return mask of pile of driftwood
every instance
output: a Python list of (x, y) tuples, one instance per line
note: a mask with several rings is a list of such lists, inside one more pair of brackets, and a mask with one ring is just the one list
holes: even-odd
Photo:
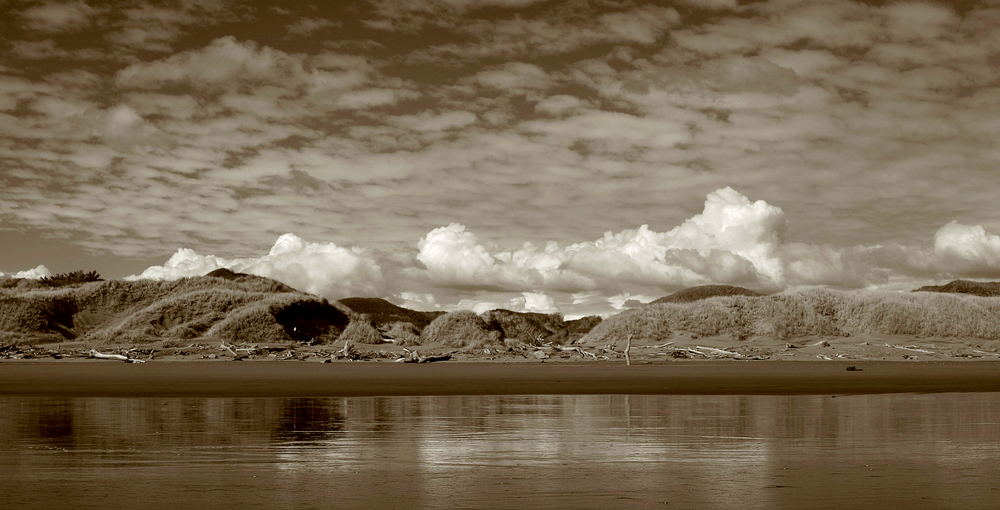
[(62, 353), (39, 347), (32, 345), (27, 345), (10, 344), (0, 346), (0, 359), (33, 359), (46, 358), (50, 357), (56, 359), (60, 359), (66, 356)]

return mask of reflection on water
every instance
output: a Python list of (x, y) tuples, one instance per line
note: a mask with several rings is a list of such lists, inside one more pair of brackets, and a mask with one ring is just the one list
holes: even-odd
[(901, 508), (994, 508), (1000, 505), (1000, 394), (969, 394), (826, 396), (485, 396), (357, 398), (0, 398), (0, 508), (189, 508), (458, 508), (462, 507), (649, 508), (870, 508), (892, 503)]

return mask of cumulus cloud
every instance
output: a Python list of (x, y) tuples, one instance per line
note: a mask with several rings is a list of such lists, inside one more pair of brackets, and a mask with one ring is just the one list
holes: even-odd
[(987, 276), (991, 277), (1000, 276), (1000, 235), (990, 233), (983, 227), (979, 225), (966, 225), (953, 221), (941, 227), (935, 234), (933, 248), (939, 269), (957, 274), (963, 274)]
[(520, 296), (515, 296), (505, 300), (496, 298), (503, 295), (488, 296), (473, 298), (464, 298), (448, 308), (470, 310), (480, 314), (495, 309), (505, 309), (517, 312), (526, 312), (551, 314), (560, 312), (560, 308), (552, 297), (542, 292), (522, 292)]
[[(541, 247), (528, 243), (513, 251), (491, 249), (461, 224), (453, 224), (430, 231), (418, 244), (418, 259), (426, 269), (420, 274), (435, 286), (460, 289), (493, 289), (524, 292), (551, 290), (580, 293), (594, 291), (627, 296), (611, 303), (619, 307), (630, 298), (622, 292), (654, 288), (669, 289), (709, 283), (723, 283), (745, 285), (764, 290), (778, 290), (792, 286), (815, 285), (858, 287), (882, 284), (888, 280), (889, 271), (880, 267), (872, 254), (874, 247), (839, 247), (786, 242), (787, 219), (783, 210), (762, 200), (753, 201), (731, 188), (722, 188), (707, 195), (702, 211), (667, 232), (656, 232), (645, 225), (615, 233), (609, 232), (597, 240), (566, 245), (550, 242)], [(972, 264), (996, 264), (987, 255), (999, 241), (976, 231), (963, 230), (963, 259)], [(950, 229), (938, 237), (955, 236)]]
[(7, 278), (38, 279), (51, 276), (50, 270), (44, 265), (39, 265), (34, 268), (11, 273), (0, 272), (0, 277)]
[(522, 297), (523, 303), (522, 307), (524, 311), (539, 313), (559, 313), (559, 308), (552, 297), (544, 293), (538, 292), (523, 292)]
[(315, 243), (306, 241), (294, 234), (286, 233), (278, 238), (268, 253), (259, 257), (228, 259), (212, 255), (202, 255), (190, 249), (181, 248), (163, 265), (149, 267), (140, 274), (127, 277), (131, 279), (146, 279), (171, 280), (186, 277), (200, 276), (215, 269), (224, 268), (270, 278), (280, 281), (297, 289), (332, 299), (354, 296), (377, 296), (384, 292), (383, 270), (364, 249), (339, 247), (333, 243)]

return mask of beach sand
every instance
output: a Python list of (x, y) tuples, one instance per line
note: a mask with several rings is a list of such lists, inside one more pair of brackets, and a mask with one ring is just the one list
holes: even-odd
[(325, 363), (294, 361), (283, 362), (159, 361), (136, 365), (110, 361), (64, 361), (0, 361), (0, 395), (137, 396), (356, 396), (519, 394), (854, 394), (863, 393), (1000, 391), (1000, 362), (990, 361), (853, 361), (689, 361), (625, 365), (618, 363), (481, 363), (453, 362), (426, 364), (370, 363), (347, 362)]

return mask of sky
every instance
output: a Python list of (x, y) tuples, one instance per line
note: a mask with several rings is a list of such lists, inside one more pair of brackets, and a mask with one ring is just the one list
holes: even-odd
[(18, 2), (0, 3), (0, 273), (24, 278), (84, 268), (115, 278), (180, 278), (226, 267), (275, 278), (324, 297), (377, 296), (417, 309), (495, 308), (581, 314), (614, 312), (694, 284), (724, 283), (770, 292), (813, 286), (847, 289), (901, 289), (958, 278), (1000, 278), (1000, 26), (1000, 6), (992, 2), (801, 0), (554, 1), (536, 0), (381, 0), (329, 2), (123, 1)]

